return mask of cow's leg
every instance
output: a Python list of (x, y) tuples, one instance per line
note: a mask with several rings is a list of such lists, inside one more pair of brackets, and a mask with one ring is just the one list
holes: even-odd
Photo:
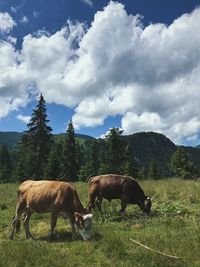
[(92, 210), (92, 208), (93, 210), (95, 206), (96, 192), (94, 191), (95, 192), (90, 192), (89, 202), (87, 206), (88, 207), (88, 211), (91, 212)]
[(121, 207), (120, 211), (119, 211), (122, 216), (124, 217), (125, 213), (125, 210), (127, 206), (126, 202), (127, 203), (125, 200), (125, 199), (122, 198), (121, 201)]
[(26, 208), (24, 216), (24, 226), (26, 234), (26, 238), (29, 239), (31, 238), (34, 239), (31, 233), (30, 232), (29, 224), (30, 218), (33, 212), (30, 208)]
[(13, 218), (12, 223), (12, 228), (11, 233), (9, 237), (9, 238), (11, 241), (14, 237), (15, 232), (18, 233), (20, 229), (20, 218), (22, 214), (24, 211), (25, 204), (24, 201), (19, 201), (17, 204), (16, 208), (15, 215)]
[(57, 221), (57, 214), (53, 212), (52, 211), (51, 216), (50, 229), (48, 238), (49, 242), (50, 242), (54, 234), (54, 229), (56, 225)]
[(100, 213), (102, 214), (102, 210), (101, 206), (102, 202), (102, 197), (98, 196), (98, 198), (96, 202), (97, 207)]
[(76, 230), (75, 223), (75, 219), (74, 214), (72, 215), (70, 215), (69, 218), (71, 226), (72, 232), (72, 237), (73, 239), (76, 238), (77, 235)]
[(19, 232), (20, 224), (20, 217), (19, 215), (15, 215), (13, 218), (12, 223), (12, 228), (11, 233), (9, 237), (9, 238), (11, 241), (14, 237), (15, 232), (17, 233)]

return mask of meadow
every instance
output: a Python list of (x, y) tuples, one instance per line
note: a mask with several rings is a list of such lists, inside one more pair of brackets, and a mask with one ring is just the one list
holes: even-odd
[[(126, 216), (123, 220), (118, 213), (120, 201), (115, 200), (110, 203), (104, 200), (102, 206), (104, 212), (102, 216), (96, 211), (93, 214), (93, 228), (94, 232), (91, 241), (82, 241), (80, 238), (72, 239), (71, 230), (69, 222), (63, 219), (58, 219), (54, 240), (50, 243), (47, 240), (50, 218), (49, 214), (33, 214), (30, 223), (30, 228), (32, 233), (36, 240), (26, 240), (23, 227), (14, 240), (8, 240), (8, 236), (10, 232), (12, 216), (14, 215), (16, 200), (16, 191), (19, 184), (0, 184), (0, 266), (18, 267), (29, 266), (89, 266), (138, 267), (149, 267), (188, 266), (195, 267), (200, 266), (200, 181), (191, 181), (176, 179), (165, 179), (167, 180), (150, 181), (152, 180), (138, 182), (147, 194), (153, 197), (152, 213), (149, 217), (144, 216), (138, 206), (129, 205), (126, 211)], [(82, 202), (85, 206), (88, 202), (87, 183), (78, 182), (74, 184)], [(179, 257), (179, 259), (172, 259), (148, 250), (132, 242), (131, 238), (153, 249), (161, 252)]]

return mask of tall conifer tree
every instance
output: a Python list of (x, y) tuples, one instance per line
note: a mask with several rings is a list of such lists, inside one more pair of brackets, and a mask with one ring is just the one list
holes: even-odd
[(118, 128), (111, 128), (106, 136), (106, 139), (105, 139), (107, 146), (107, 152), (108, 150), (107, 157), (107, 166), (110, 173), (114, 173), (118, 174), (122, 173), (123, 164), (124, 160), (124, 155), (126, 143), (124, 141), (121, 137), (123, 130), (122, 130)]
[(124, 175), (133, 176), (131, 177), (138, 178), (139, 176), (139, 175), (137, 163), (129, 146), (128, 144), (125, 149), (124, 155), (123, 172)]
[(41, 93), (37, 107), (33, 110), (32, 117), (29, 124), (27, 125), (29, 129), (28, 129), (27, 133), (29, 140), (29, 144), (31, 148), (31, 149), (34, 153), (34, 162), (35, 167), (34, 174), (36, 179), (42, 179), (44, 175), (45, 166), (47, 162), (47, 160), (53, 140), (52, 129), (51, 127), (47, 125), (49, 122), (48, 118), (47, 120), (46, 108), (46, 104), (44, 98)]
[(16, 175), (18, 179), (23, 180), (29, 178), (31, 178), (39, 180), (44, 178), (44, 173), (48, 157), (53, 141), (53, 135), (51, 134), (52, 128), (46, 124), (50, 123), (49, 122), (46, 112), (46, 104), (44, 98), (41, 93), (39, 100), (35, 110), (33, 110), (32, 117), (29, 124), (27, 125), (28, 129), (23, 137), (19, 146), (18, 153), (18, 157), (16, 169)]
[(75, 134), (73, 124), (71, 120), (68, 124), (67, 132), (66, 134), (66, 138), (63, 145), (62, 162), (62, 179), (68, 181), (76, 181), (78, 176), (79, 171), (79, 167), (80, 167), (78, 163), (79, 160), (77, 154), (77, 146), (75, 138)]
[(89, 157), (87, 161), (86, 161), (84, 165), (82, 165), (80, 171), (79, 175), (79, 179), (83, 181), (87, 181), (91, 176), (94, 176), (98, 174), (99, 168), (100, 167), (99, 160), (99, 153), (98, 142), (99, 141), (95, 140), (89, 145)]
[(34, 158), (35, 160), (34, 154), (30, 147), (29, 143), (29, 139), (27, 134), (24, 134), (21, 139), (21, 140), (17, 146), (16, 160), (16, 164), (14, 173), (13, 177), (18, 181), (23, 181), (29, 178), (33, 177), (35, 163)]
[(45, 177), (49, 179), (56, 180), (60, 179), (61, 175), (61, 171), (62, 153), (62, 147), (60, 143), (54, 143), (52, 146), (51, 150), (49, 154), (48, 160), (46, 166), (45, 173)]

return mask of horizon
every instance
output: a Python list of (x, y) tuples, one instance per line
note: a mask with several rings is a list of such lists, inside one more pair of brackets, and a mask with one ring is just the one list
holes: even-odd
[(0, 65), (0, 131), (5, 132), (11, 131), (22, 132), (28, 129), (26, 125), (38, 100), (38, 95), (42, 93), (46, 101), (47, 113), (54, 134), (65, 132), (67, 124), (72, 118), (76, 133), (83, 134), (98, 138), (106, 134), (108, 129), (114, 127), (123, 128), (125, 135), (141, 132), (156, 132), (164, 135), (176, 144), (196, 147), (200, 142), (200, 114), (198, 110), (200, 97), (199, 85), (200, 61), (198, 26), (200, 19), (200, 3), (196, 0), (188, 0), (183, 3), (178, 0), (171, 2), (154, 0), (150, 2), (146, 0), (133, 1), (129, 0), (114, 1), (76, 0), (72, 2), (67, 0), (59, 0), (55, 3), (49, 0), (38, 0), (34, 1), (26, 0), (6, 1), (2, 0), (0, 4)]
[[(180, 145), (175, 143), (169, 138), (163, 134), (158, 132), (148, 131), (140, 131), (142, 132), (137, 132), (130, 134), (126, 135), (122, 134), (122, 136), (130, 136), (140, 134), (149, 134), (162, 135), (166, 138), (176, 146), (183, 146), (187, 147), (198, 148), (200, 145), (200, 144), (198, 144), (194, 146), (189, 145), (185, 144), (186, 145)], [(80, 135), (85, 136), (96, 139), (104, 139), (105, 137), (106, 136), (99, 137), (95, 137), (89, 134), (85, 134), (80, 132), (78, 134), (75, 130), (75, 136), (77, 135), (82, 136)], [(0, 133), (13, 133), (22, 134), (26, 132), (24, 131), (0, 131)], [(65, 132), (55, 133), (52, 130), (52, 134), (55, 135), (66, 134), (66, 130)]]

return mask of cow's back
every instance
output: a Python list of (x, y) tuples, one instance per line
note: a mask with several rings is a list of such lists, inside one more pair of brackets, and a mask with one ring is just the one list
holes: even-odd
[(91, 178), (89, 182), (89, 191), (95, 190), (94, 189), (94, 188), (98, 191), (98, 195), (109, 200), (112, 199), (121, 197), (121, 194), (122, 196), (124, 190), (130, 190), (132, 181), (130, 178), (131, 177), (125, 176), (112, 174), (108, 174), (106, 175), (102, 175), (96, 176)]
[(25, 197), (26, 199), (26, 205), (36, 212), (48, 212), (52, 210), (66, 211), (67, 208), (72, 209), (74, 209), (74, 188), (70, 185), (68, 183), (57, 181), (47, 181), (49, 180), (35, 181), (30, 180), (25, 182), (19, 187), (20, 192), (24, 199)]

